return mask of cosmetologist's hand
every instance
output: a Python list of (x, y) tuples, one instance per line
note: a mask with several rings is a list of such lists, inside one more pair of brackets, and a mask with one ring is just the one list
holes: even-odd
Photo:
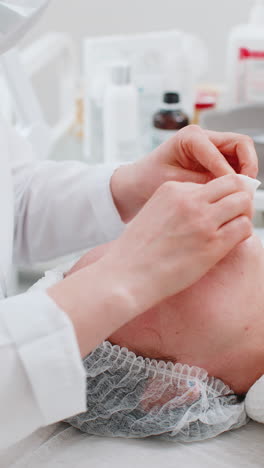
[(69, 274), (71, 274), (98, 261), (103, 271), (111, 270), (112, 279), (117, 277), (122, 289), (127, 290), (137, 305), (135, 315), (141, 313), (166, 298), (184, 290), (200, 279), (238, 244), (252, 235), (252, 228), (253, 204), (251, 195), (247, 190), (243, 182), (235, 176), (229, 175), (212, 181), (205, 185), (187, 183), (167, 182), (159, 188), (151, 199), (128, 226), (122, 236), (112, 243), (100, 247), (83, 257)]
[(133, 164), (122, 166), (114, 173), (111, 183), (112, 192), (115, 203), (123, 221), (127, 223), (133, 218), (161, 185), (167, 181), (190, 182), (203, 184), (215, 178), (234, 173), (240, 173), (255, 178), (258, 172), (258, 160), (252, 139), (246, 136), (232, 133), (221, 133), (204, 130), (197, 126), (191, 125), (181, 130), (175, 136), (144, 158)]
[(51, 288), (47, 292), (57, 305), (68, 314), (73, 323), (82, 356), (86, 355), (100, 343), (128, 322), (168, 297), (183, 291), (201, 278), (234, 248), (239, 243), (251, 236), (253, 205), (252, 196), (238, 176), (230, 175), (212, 181), (204, 185), (190, 183), (168, 182), (161, 186), (127, 227), (120, 238), (85, 257), (72, 269), (69, 276)]

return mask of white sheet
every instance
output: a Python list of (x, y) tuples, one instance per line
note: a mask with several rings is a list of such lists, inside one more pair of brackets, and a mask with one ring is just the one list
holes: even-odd
[(155, 440), (132, 440), (110, 439), (88, 436), (64, 424), (56, 425), (38, 432), (11, 450), (0, 456), (0, 468), (136, 468), (184, 468), (188, 467), (203, 468), (247, 468), (259, 468), (264, 466), (264, 427), (252, 422), (249, 425), (237, 431), (226, 433), (215, 439), (200, 443), (186, 445), (167, 443)]

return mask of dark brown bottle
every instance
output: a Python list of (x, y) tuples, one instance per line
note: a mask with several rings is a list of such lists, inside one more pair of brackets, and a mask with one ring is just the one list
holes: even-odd
[(160, 110), (154, 115), (153, 120), (153, 149), (165, 142), (181, 129), (189, 125), (189, 119), (187, 115), (182, 111), (180, 103), (180, 95), (175, 92), (168, 92), (164, 94), (163, 103)]

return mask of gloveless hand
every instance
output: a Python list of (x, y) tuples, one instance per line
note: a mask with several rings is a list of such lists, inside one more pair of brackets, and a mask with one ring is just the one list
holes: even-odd
[(250, 236), (252, 232), (253, 201), (244, 184), (240, 179), (233, 175), (229, 175), (212, 181), (205, 185), (186, 183), (168, 182), (162, 185), (155, 193), (151, 199), (128, 226), (122, 236), (113, 243), (109, 251), (99, 262), (103, 262), (103, 270), (107, 271), (111, 266), (113, 278), (117, 274), (121, 285), (130, 291), (131, 296), (138, 302), (137, 310), (141, 312), (155, 305), (167, 297), (174, 295), (187, 288), (204, 276), (214, 265), (223, 258), (238, 244)]
[(214, 180), (205, 185), (186, 183), (168, 182), (162, 185), (131, 223), (127, 227), (121, 237), (109, 245), (101, 247), (82, 258), (69, 273), (68, 278), (46, 291), (49, 295), (70, 318), (74, 326), (81, 353), (85, 356), (100, 343), (128, 322), (168, 297), (179, 293), (197, 281), (238, 244), (251, 235), (253, 206), (251, 195), (238, 177), (231, 175)]
[(203, 184), (215, 178), (230, 174), (239, 173), (255, 178), (258, 172), (258, 161), (253, 141), (249, 137), (232, 133), (222, 133), (206, 131), (197, 126), (188, 126), (177, 133), (177, 135), (159, 147), (149, 155), (135, 163), (121, 167), (114, 173), (111, 183), (112, 192), (115, 203), (123, 221), (127, 223), (133, 218), (161, 185), (167, 181), (190, 182)]

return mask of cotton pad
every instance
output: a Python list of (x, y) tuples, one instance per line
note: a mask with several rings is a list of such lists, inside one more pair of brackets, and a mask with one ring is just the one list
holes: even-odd
[(251, 388), (247, 394), (245, 404), (246, 412), (249, 417), (257, 422), (264, 424), (264, 376), (262, 376)]
[(259, 187), (260, 187), (261, 183), (259, 180), (251, 178), (247, 176), (239, 174), (238, 177), (246, 183), (249, 188), (250, 188), (253, 195), (255, 195), (256, 192)]

